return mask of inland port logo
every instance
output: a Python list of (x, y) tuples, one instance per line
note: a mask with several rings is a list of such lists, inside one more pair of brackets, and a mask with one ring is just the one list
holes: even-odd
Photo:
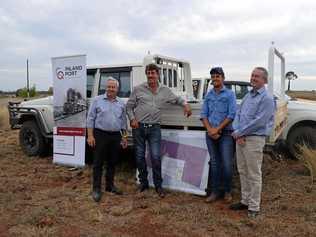
[(57, 78), (60, 80), (63, 80), (64, 78), (64, 73), (61, 68), (57, 68), (56, 71)]

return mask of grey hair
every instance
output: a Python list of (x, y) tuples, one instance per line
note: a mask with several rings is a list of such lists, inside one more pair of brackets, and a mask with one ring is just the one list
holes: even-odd
[(268, 72), (266, 68), (262, 67), (256, 67), (254, 68), (263, 72), (263, 76), (267, 83), (268, 79)]
[(119, 86), (119, 81), (118, 80), (111, 76), (110, 76), (108, 77), (107, 78), (106, 84), (107, 83), (109, 82), (107, 81), (115, 81), (117, 85), (118, 88)]

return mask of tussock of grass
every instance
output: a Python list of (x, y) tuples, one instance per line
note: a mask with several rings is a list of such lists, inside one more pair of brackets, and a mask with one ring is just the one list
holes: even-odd
[(312, 186), (315, 178), (316, 172), (316, 150), (311, 149), (306, 146), (307, 145), (303, 145), (299, 147), (300, 151), (300, 152), (298, 155), (299, 159), (302, 160), (306, 168), (309, 170), (311, 179), (311, 185), (310, 189), (312, 189)]

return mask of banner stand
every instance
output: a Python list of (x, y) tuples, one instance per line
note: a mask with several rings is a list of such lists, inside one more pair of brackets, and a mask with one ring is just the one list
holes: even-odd
[(86, 55), (77, 55), (75, 56), (69, 56), (52, 58), (53, 85), (54, 91), (54, 116), (55, 126), (53, 132), (53, 163), (74, 167), (83, 167), (85, 163), (86, 125), (86, 111), (87, 107), (86, 98)]

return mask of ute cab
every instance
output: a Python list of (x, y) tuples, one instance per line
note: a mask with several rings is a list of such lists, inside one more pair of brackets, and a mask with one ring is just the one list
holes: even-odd
[(150, 63), (155, 63), (160, 69), (160, 83), (169, 87), (176, 94), (188, 100), (193, 99), (192, 92), (191, 71), (189, 62), (156, 54), (154, 55), (148, 54), (141, 63), (114, 65), (109, 65), (87, 66), (87, 97), (89, 98), (97, 96), (105, 93), (105, 87), (107, 79), (110, 76), (118, 80), (120, 85), (118, 96), (124, 99), (129, 98), (133, 87), (147, 81), (145, 73), (145, 67)]
[(192, 103), (193, 111), (193, 115), (189, 118), (184, 117), (183, 112), (183, 108), (175, 105), (167, 105), (162, 108), (162, 119), (161, 123), (163, 128), (176, 128), (180, 129), (197, 128), (202, 129), (202, 124), (199, 119), (199, 116), (201, 105), (197, 105), (193, 96), (191, 72), (190, 63), (184, 60), (177, 59), (156, 54), (152, 55), (148, 54), (144, 59), (142, 63), (134, 64), (110, 65), (88, 66), (87, 69), (87, 97), (88, 99), (105, 93), (105, 87), (107, 78), (111, 76), (119, 81), (120, 86), (119, 89), (118, 96), (127, 102), (133, 87), (147, 81), (145, 70), (146, 65), (153, 63), (159, 67), (160, 71), (160, 76), (159, 80), (161, 84), (167, 86), (177, 95), (185, 99), (188, 103)]

